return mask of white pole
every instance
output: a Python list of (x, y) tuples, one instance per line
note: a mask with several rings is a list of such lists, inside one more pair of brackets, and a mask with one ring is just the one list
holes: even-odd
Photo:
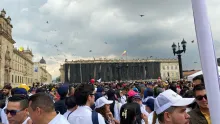
[(199, 50), (201, 63), (204, 77), (205, 83), (208, 99), (209, 104), (208, 104), (210, 112), (212, 124), (219, 124), (220, 110), (220, 94), (218, 72), (216, 59), (212, 35), (208, 18), (206, 3), (206, 0), (191, 0), (192, 2), (192, 6), (193, 10), (195, 27)]

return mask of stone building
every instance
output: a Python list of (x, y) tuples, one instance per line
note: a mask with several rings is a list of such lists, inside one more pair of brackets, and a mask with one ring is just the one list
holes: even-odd
[(33, 79), (34, 83), (52, 83), (52, 77), (50, 73), (46, 70), (46, 62), (42, 56), (42, 59), (38, 62), (34, 62), (34, 77), (33, 75), (34, 81)]
[(14, 47), (15, 42), (16, 43), (13, 39), (12, 34), (12, 30), (13, 26), (11, 23), (11, 19), (8, 15), (8, 17), (6, 17), (6, 11), (3, 9), (0, 14), (0, 86), (1, 88), (4, 84), (5, 83), (11, 83), (13, 87), (14, 86), (17, 86), (21, 84), (21, 83), (25, 83), (29, 85), (32, 85), (33, 82), (34, 64), (32, 60), (33, 56), (32, 51), (28, 48), (25, 50), (23, 50), (21, 51)]
[(91, 79), (93, 78), (97, 80), (101, 78), (103, 80), (101, 81), (130, 80), (141, 80), (154, 79), (158, 79), (158, 77), (161, 77), (161, 79), (166, 80), (166, 79), (175, 80), (179, 79), (179, 70), (177, 66), (178, 64), (178, 60), (176, 59), (157, 59), (153, 60), (153, 59), (131, 60), (110, 60), (104, 59), (106, 60), (99, 59), (101, 60), (86, 60), (70, 61), (66, 61), (60, 68), (60, 74), (61, 82), (68, 82), (72, 83), (87, 82)]

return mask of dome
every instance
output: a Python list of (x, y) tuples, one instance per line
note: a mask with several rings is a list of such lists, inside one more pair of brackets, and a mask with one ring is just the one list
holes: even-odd
[(40, 60), (40, 64), (46, 64), (46, 62), (42, 56), (42, 59)]

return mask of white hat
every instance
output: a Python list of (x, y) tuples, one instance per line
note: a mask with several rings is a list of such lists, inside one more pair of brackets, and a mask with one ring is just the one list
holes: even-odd
[(156, 114), (159, 114), (163, 112), (167, 109), (171, 107), (172, 106), (186, 106), (194, 102), (196, 100), (193, 98), (183, 98), (179, 95), (173, 91), (169, 89), (170, 90), (167, 90), (161, 93), (155, 98), (154, 105), (154, 109), (156, 112)]
[(104, 97), (100, 97), (100, 98), (96, 100), (95, 104), (95, 108), (100, 108), (105, 105), (108, 104), (112, 104), (114, 102), (112, 100), (108, 100)]

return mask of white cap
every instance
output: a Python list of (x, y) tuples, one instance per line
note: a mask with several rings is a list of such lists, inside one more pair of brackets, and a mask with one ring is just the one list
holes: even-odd
[(196, 100), (193, 98), (183, 98), (179, 95), (173, 91), (169, 89), (170, 90), (167, 90), (161, 93), (155, 98), (154, 105), (154, 109), (157, 115), (158, 114), (159, 114), (163, 112), (167, 109), (171, 107), (172, 106), (186, 106), (194, 102)]
[(108, 100), (104, 97), (100, 97), (100, 98), (96, 100), (95, 104), (95, 108), (100, 108), (105, 105), (108, 104), (112, 104), (114, 102), (112, 100)]

